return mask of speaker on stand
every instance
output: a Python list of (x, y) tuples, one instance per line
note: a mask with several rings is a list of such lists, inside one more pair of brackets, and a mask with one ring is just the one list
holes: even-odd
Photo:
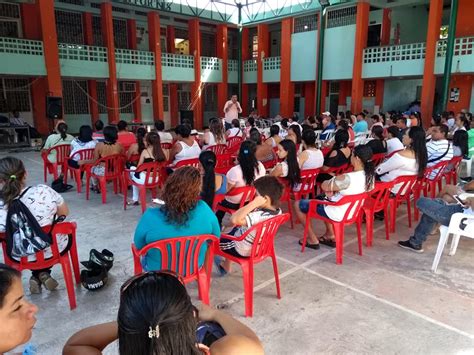
[(54, 124), (54, 120), (57, 119), (62, 119), (63, 117), (62, 97), (48, 96), (46, 96), (46, 117), (50, 119), (49, 122), (49, 126), (50, 132), (53, 132), (55, 127)]

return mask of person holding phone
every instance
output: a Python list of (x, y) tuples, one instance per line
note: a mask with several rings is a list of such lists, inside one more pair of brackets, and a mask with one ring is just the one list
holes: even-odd
[[(422, 253), (423, 251), (422, 244), (432, 232), (438, 223), (449, 227), (451, 216), (456, 213), (463, 213), (469, 215), (474, 215), (474, 193), (465, 193), (459, 196), (455, 194), (450, 201), (455, 201), (451, 203), (446, 202), (446, 195), (450, 195), (445, 190), (442, 195), (443, 198), (436, 198), (434, 199), (422, 197), (417, 201), (417, 207), (423, 214), (420, 221), (416, 227), (413, 235), (408, 240), (398, 242), (398, 245), (403, 248), (418, 253)], [(450, 188), (451, 193), (454, 190)]]

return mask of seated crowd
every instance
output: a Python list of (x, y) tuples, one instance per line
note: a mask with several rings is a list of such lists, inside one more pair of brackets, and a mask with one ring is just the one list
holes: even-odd
[[(307, 118), (301, 124), (291, 118), (274, 121), (267, 133), (259, 127), (258, 116), (250, 118), (243, 130), (238, 119), (224, 123), (215, 117), (201, 136), (196, 136), (188, 124), (180, 124), (173, 131), (165, 132), (163, 120), (155, 122), (155, 129), (149, 132), (142, 126), (133, 133), (128, 131), (126, 122), (106, 126), (100, 121), (96, 121), (94, 132), (90, 126), (82, 126), (76, 139), (68, 134), (67, 124), (61, 121), (43, 146), (46, 159), (53, 164), (57, 158), (54, 147), (70, 144), (70, 155), (66, 164), (72, 168), (89, 166), (96, 177), (106, 175), (106, 167), (100, 159), (115, 155), (124, 156), (130, 169), (125, 172), (135, 184), (130, 205), (140, 205), (138, 186), (146, 183), (145, 173), (139, 169), (147, 163), (157, 164), (162, 184), (159, 207), (147, 209), (137, 224), (133, 242), (138, 250), (155, 241), (178, 237), (211, 234), (219, 239), (218, 246), (224, 255), (247, 259), (252, 253), (255, 235), (250, 233), (240, 240), (229, 238), (243, 236), (251, 227), (282, 214), (280, 203), (286, 189), (296, 192), (305, 187), (301, 177), (305, 171), (317, 169), (315, 198), (330, 202), (318, 205), (314, 212), (325, 219), (325, 232), (318, 237), (309, 222), (306, 247), (317, 251), (321, 244), (336, 248), (335, 234), (332, 222), (341, 222), (349, 207), (337, 202), (347, 196), (369, 193), (380, 182), (392, 182), (403, 175), (423, 179), (426, 169), (457, 157), (468, 158), (474, 155), (474, 124), (471, 114), (449, 112), (433, 118), (431, 127), (425, 130), (419, 113), (373, 115), (369, 121), (367, 113), (339, 112), (336, 118), (327, 111), (320, 116)], [(179, 353), (231, 354), (236, 353), (263, 354), (263, 348), (254, 332), (225, 313), (204, 306), (199, 310), (193, 306), (180, 277), (162, 270), (161, 252), (152, 249), (140, 260), (145, 273), (135, 276), (122, 285), (117, 321), (87, 328), (73, 335), (64, 347), (64, 354), (100, 354), (109, 343), (118, 340), (120, 354)], [(69, 210), (61, 195), (46, 185), (26, 186), (26, 169), (21, 161), (12, 157), (0, 158), (0, 231), (9, 238), (9, 209), (15, 200), (23, 202), (42, 227), (52, 224), (56, 215), (67, 217)], [(0, 354), (29, 341), (37, 307), (25, 301), (19, 272), (0, 263), (0, 318), (3, 326), (0, 330)], [(416, 205), (423, 215), (409, 240), (399, 242), (399, 247), (422, 253), (422, 244), (438, 225), (448, 225), (453, 213), (474, 214), (474, 194), (467, 196), (462, 204), (454, 202), (453, 195), (474, 192), (474, 184), (468, 176), (464, 186), (446, 185), (435, 199), (420, 196)], [(51, 269), (33, 270), (29, 285), (31, 293), (40, 293), (42, 287), (52, 291), (59, 285), (51, 276)], [(209, 344), (195, 334), (200, 322), (216, 322), (223, 330), (224, 336)], [(311, 195), (293, 202), (297, 217), (304, 226), (310, 206)], [(217, 145), (226, 145), (233, 137), (241, 140), (237, 149), (227, 154), (215, 153)], [(215, 258), (214, 264), (222, 277), (231, 271), (229, 258)], [(66, 252), (71, 246), (70, 238), (65, 235), (59, 246), (60, 253)], [(230, 212), (230, 231), (221, 238), (225, 215)], [(80, 159), (78, 152), (85, 149), (93, 150), (92, 159)], [(198, 266), (205, 265), (207, 246), (200, 249)], [(92, 190), (100, 192), (99, 183), (93, 179)], [(391, 194), (399, 194), (399, 184), (391, 187)], [(245, 199), (247, 189), (254, 191), (255, 196)], [(383, 161), (376, 163), (375, 156), (384, 155)], [(432, 169), (429, 180), (439, 173)], [(457, 167), (445, 166), (446, 172)], [(20, 259), (11, 254), (14, 263)], [(224, 158), (230, 163), (223, 166)]]

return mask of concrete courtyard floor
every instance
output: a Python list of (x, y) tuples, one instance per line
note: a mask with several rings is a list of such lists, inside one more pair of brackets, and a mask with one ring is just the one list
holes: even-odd
[[(408, 228), (406, 209), (403, 205), (397, 215), (397, 231), (387, 242), (382, 222), (375, 221), (374, 246), (368, 249), (364, 243), (363, 256), (357, 255), (357, 240), (354, 226), (346, 228), (343, 265), (335, 265), (335, 251), (323, 246), (319, 251), (308, 249), (302, 254), (297, 241), (303, 234), (303, 227), (298, 223), (292, 231), (287, 224), (281, 228), (275, 241), (281, 282), (282, 298), (277, 300), (271, 261), (266, 261), (256, 266), (254, 288), (254, 318), (245, 318), (241, 271), (236, 266), (230, 275), (222, 278), (213, 273), (211, 293), (211, 305), (218, 305), (256, 331), (263, 343), (267, 354), (326, 354), (359, 353), (388, 354), (474, 354), (474, 298), (473, 265), (474, 240), (462, 238), (455, 256), (451, 257), (444, 253), (437, 274), (430, 271), (439, 237), (430, 237), (424, 245), (425, 253), (415, 254), (397, 247), (396, 243), (407, 238), (413, 230)], [(75, 189), (63, 195), (71, 210), (69, 219), (78, 222), (77, 241), (80, 260), (88, 259), (89, 250), (107, 248), (115, 253), (115, 264), (110, 272), (108, 285), (100, 291), (90, 292), (80, 287), (76, 287), (77, 309), (70, 311), (60, 266), (53, 267), (53, 275), (61, 284), (56, 292), (43, 291), (41, 295), (29, 295), (28, 284), (29, 272), (24, 272), (23, 280), (27, 298), (39, 306), (38, 321), (35, 327), (32, 342), (38, 346), (39, 354), (60, 354), (65, 341), (75, 332), (87, 326), (116, 319), (120, 285), (134, 273), (130, 245), (136, 224), (141, 215), (139, 206), (123, 210), (121, 195), (114, 195), (109, 187), (106, 206), (101, 204), (100, 195), (92, 194), (90, 201), (86, 201), (84, 193), (78, 195)], [(28, 169), (28, 184), (42, 183), (42, 164), (37, 152), (11, 154), (23, 160)], [(190, 284), (188, 288), (193, 300), (198, 304), (196, 284)], [(114, 343), (103, 353), (118, 354)], [(321, 232), (321, 223), (316, 222), (316, 231)]]

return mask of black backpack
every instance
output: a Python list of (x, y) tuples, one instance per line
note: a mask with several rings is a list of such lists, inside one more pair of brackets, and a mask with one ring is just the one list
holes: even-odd
[(17, 259), (25, 256), (32, 255), (39, 251), (43, 250), (51, 245), (52, 241), (51, 233), (46, 233), (28, 208), (20, 199), (30, 188), (29, 186), (23, 193), (16, 198), (9, 204), (6, 220), (6, 236), (7, 252), (10, 257)]

